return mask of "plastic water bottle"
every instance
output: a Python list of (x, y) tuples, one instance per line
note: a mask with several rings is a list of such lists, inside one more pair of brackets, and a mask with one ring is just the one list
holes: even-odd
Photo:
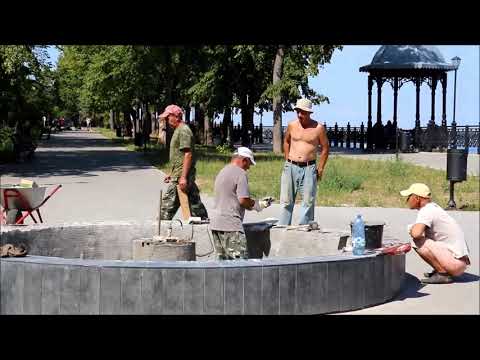
[(365, 250), (365, 227), (364, 222), (361, 215), (357, 215), (352, 225), (352, 237), (353, 255), (363, 255)]

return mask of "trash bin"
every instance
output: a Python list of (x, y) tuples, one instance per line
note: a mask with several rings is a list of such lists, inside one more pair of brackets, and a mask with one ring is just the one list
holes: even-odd
[(447, 149), (447, 180), (458, 182), (465, 181), (467, 177), (467, 165), (468, 149)]
[(121, 127), (116, 127), (116, 135), (117, 137), (121, 137), (122, 135)]
[(140, 147), (143, 145), (143, 135), (140, 133), (135, 133), (134, 141), (134, 145)]
[(412, 141), (412, 137), (409, 131), (403, 130), (399, 130), (399, 148), (401, 152), (409, 152), (411, 149)]

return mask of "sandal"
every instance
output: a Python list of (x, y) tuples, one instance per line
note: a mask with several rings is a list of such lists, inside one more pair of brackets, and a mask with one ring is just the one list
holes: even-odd
[(435, 270), (430, 271), (432, 272), (426, 272), (422, 274), (427, 278), (430, 278), (431, 277), (438, 272), (436, 271), (438, 270), (433, 269)]
[(428, 284), (448, 284), (453, 282), (453, 278), (449, 275), (446, 273), (438, 273), (438, 272), (431, 276), (432, 277), (426, 278), (421, 280), (421, 283)]

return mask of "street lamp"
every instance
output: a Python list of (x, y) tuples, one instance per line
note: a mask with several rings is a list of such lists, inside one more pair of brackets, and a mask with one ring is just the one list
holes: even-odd
[[(456, 126), (456, 122), (455, 118), (456, 112), (456, 89), (457, 71), (461, 61), (461, 57), (456, 56), (455, 57), (451, 59), (452, 65), (454, 65), (455, 69), (454, 86), (454, 99), (453, 116), (452, 127), (455, 128)], [(450, 198), (446, 209), (448, 210), (452, 210), (456, 209), (456, 204), (454, 200), (454, 185), (455, 181), (451, 180), (450, 181)], [(447, 156), (447, 169), (448, 167), (448, 154)], [(455, 139), (455, 143), (456, 145), (456, 141)]]
[(456, 90), (457, 72), (458, 68), (462, 59), (457, 56), (455, 56), (455, 57), (451, 59), (452, 63), (455, 67), (454, 87), (454, 99), (453, 118), (452, 125), (456, 124), (455, 116), (456, 112)]

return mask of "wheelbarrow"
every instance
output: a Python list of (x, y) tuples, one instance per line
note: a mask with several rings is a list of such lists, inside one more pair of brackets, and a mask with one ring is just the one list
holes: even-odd
[(45, 198), (47, 187), (42, 186), (30, 187), (21, 187), (18, 185), (9, 185), (5, 184), (0, 186), (0, 201), (2, 208), (0, 212), (0, 222), (5, 221), (6, 224), (23, 224), (24, 221), (29, 215), (36, 224), (37, 221), (33, 214), (34, 210), (37, 213), (40, 223), (44, 223), (39, 209), (46, 203), (51, 196), (63, 186), (58, 184)]

